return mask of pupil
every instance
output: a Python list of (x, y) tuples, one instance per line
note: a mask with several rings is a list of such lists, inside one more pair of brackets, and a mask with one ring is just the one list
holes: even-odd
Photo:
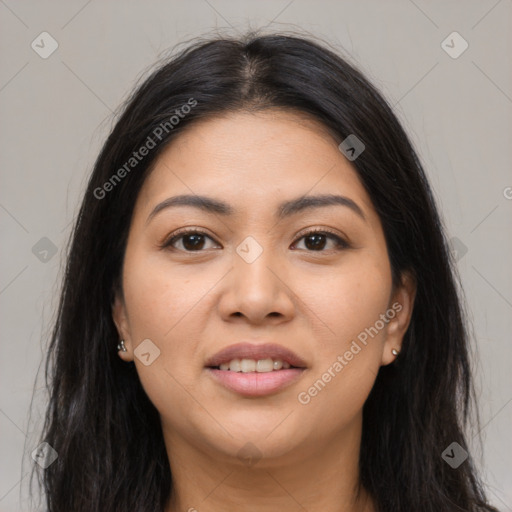
[[(316, 250), (318, 249), (322, 249), (325, 245), (325, 235), (321, 234), (313, 234), (315, 235), (310, 235), (306, 237), (306, 241), (305, 242), (307, 248), (310, 249)], [(308, 240), (314, 240), (312, 244), (308, 244)]]
[[(193, 234), (191, 235), (187, 235), (183, 237), (183, 243), (184, 247), (188, 250), (192, 250), (194, 249), (201, 248), (204, 243), (204, 240), (200, 240), (202, 239), (202, 235), (197, 234)], [(191, 243), (189, 243), (186, 241), (191, 239), (195, 240)]]

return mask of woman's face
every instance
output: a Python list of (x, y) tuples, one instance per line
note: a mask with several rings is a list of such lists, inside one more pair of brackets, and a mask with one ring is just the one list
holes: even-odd
[[(354, 169), (319, 123), (274, 110), (253, 114), (240, 112), (202, 121), (180, 134), (163, 152), (140, 192), (130, 228), (123, 269), (123, 296), (118, 296), (113, 309), (114, 319), (128, 350), (119, 354), (125, 361), (134, 360), (143, 387), (160, 414), (167, 445), (179, 447), (185, 443), (220, 460), (251, 457), (270, 464), (275, 460), (294, 460), (326, 448), (342, 438), (356, 440), (360, 430), (363, 405), (373, 385), (380, 366), (392, 363), (408, 324), (414, 298), (414, 285), (408, 278), (397, 290), (392, 288), (390, 264), (381, 223)], [(172, 205), (164, 203), (180, 196), (188, 196)], [(193, 233), (179, 233), (185, 228)]]

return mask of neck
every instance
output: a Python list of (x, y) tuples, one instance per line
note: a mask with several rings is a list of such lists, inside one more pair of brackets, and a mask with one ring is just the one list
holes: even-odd
[(303, 510), (310, 512), (330, 511), (343, 512), (375, 512), (375, 507), (371, 498), (365, 490), (359, 487), (359, 457), (361, 424), (360, 419), (341, 433), (338, 437), (295, 449), (291, 452), (274, 458), (263, 457), (244, 464), (236, 455), (231, 457), (193, 446), (174, 432), (164, 432), (173, 480), (173, 491), (166, 512), (229, 512), (250, 509), (259, 512), (283, 512)]

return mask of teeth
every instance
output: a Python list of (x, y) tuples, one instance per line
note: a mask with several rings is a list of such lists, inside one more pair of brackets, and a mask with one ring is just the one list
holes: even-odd
[(241, 371), (240, 359), (235, 359), (231, 361), (230, 360), (229, 367), (230, 371), (239, 372)]
[(227, 371), (227, 370), (237, 372), (247, 373), (254, 372), (264, 373), (284, 369), (290, 369), (290, 363), (280, 360), (274, 360), (270, 358), (266, 359), (257, 360), (251, 359), (234, 359), (229, 362), (226, 362), (219, 365), (220, 370)]
[(256, 364), (256, 371), (259, 372), (268, 372), (273, 371), (274, 365), (273, 360), (271, 359), (266, 359), (262, 360), (258, 360)]
[(257, 364), (255, 360), (247, 359), (242, 359), (240, 363), (240, 366), (241, 372), (245, 373), (254, 372), (256, 369), (256, 364)]

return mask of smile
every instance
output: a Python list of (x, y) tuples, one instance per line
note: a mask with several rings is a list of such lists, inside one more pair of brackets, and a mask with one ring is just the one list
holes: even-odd
[(306, 367), (305, 362), (293, 352), (279, 345), (271, 344), (262, 344), (241, 343), (225, 348), (208, 360), (205, 368), (216, 383), (238, 394), (248, 397), (262, 397), (276, 393), (291, 385), (301, 377)]
[(247, 373), (253, 372), (264, 373), (281, 370), (282, 369), (288, 369), (292, 366), (287, 361), (283, 361), (278, 359), (274, 360), (270, 358), (256, 360), (254, 359), (233, 359), (229, 362), (220, 364), (218, 368), (221, 370), (227, 371)]

